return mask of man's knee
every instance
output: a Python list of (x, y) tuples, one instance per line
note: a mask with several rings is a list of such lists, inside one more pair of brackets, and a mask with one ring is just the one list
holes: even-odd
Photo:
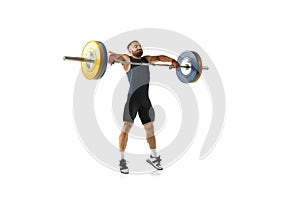
[(129, 134), (129, 132), (131, 128), (133, 125), (132, 123), (128, 122), (124, 122), (122, 129), (122, 133), (123, 132), (127, 134)]
[(154, 127), (153, 122), (149, 122), (149, 123), (144, 124), (144, 128), (146, 132), (146, 137), (149, 138), (154, 136)]

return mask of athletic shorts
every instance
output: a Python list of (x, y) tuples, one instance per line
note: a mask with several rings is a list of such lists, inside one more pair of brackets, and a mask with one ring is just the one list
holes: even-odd
[(135, 95), (128, 95), (127, 101), (124, 108), (123, 119), (123, 121), (133, 123), (137, 113), (138, 113), (142, 124), (146, 124), (146, 123), (154, 121), (155, 117), (155, 113), (150, 100), (148, 96), (148, 94), (139, 94)]

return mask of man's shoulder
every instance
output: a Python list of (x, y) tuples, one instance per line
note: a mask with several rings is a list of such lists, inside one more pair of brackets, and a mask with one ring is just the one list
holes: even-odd
[(147, 56), (142, 56), (144, 57), (140, 58), (148, 63), (151, 58), (151, 56), (149, 55), (145, 55)]

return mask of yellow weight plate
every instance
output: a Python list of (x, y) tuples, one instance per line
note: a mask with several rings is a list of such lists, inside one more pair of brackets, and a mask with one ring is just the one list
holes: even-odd
[(91, 40), (93, 41), (89, 41), (84, 47), (82, 52), (81, 57), (94, 60), (94, 63), (81, 62), (81, 69), (84, 76), (86, 78), (89, 80), (96, 79), (99, 75), (102, 67), (101, 64), (103, 60), (103, 51), (101, 46), (97, 41)]

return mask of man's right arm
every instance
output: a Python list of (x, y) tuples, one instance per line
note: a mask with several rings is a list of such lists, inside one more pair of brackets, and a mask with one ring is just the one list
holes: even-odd
[[(111, 66), (112, 65), (115, 63), (115, 60), (126, 61), (126, 62), (130, 62), (130, 59), (128, 55), (126, 54), (117, 54), (113, 52), (109, 51), (108, 54), (108, 62)], [(122, 64), (123, 67), (126, 72), (129, 71), (130, 67), (130, 65), (128, 64)]]

